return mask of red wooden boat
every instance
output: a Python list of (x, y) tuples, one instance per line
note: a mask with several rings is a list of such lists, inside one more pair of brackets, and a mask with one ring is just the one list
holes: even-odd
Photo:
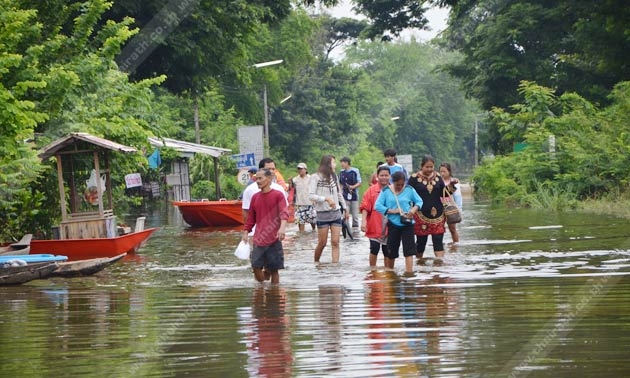
[[(131, 254), (138, 250), (157, 228), (144, 229), (145, 216), (137, 219), (134, 232), (125, 228), (119, 230), (113, 210), (111, 175), (109, 156), (111, 151), (123, 153), (136, 153), (137, 149), (85, 133), (72, 133), (45, 146), (39, 155), (44, 160), (54, 156), (56, 157), (61, 213), (61, 221), (57, 237), (50, 240), (32, 240), (30, 246), (30, 254), (44, 253), (67, 256), (70, 261), (98, 258), (114, 257), (124, 253)], [(83, 187), (81, 175), (90, 170), (90, 177), (86, 182), (86, 188), (82, 196), (78, 186)], [(91, 155), (93, 159), (86, 159), (86, 155)], [(68, 174), (64, 175), (64, 166)]]
[[(231, 227), (243, 225), (242, 206), (242, 201), (238, 200), (229, 200), (213, 201), (204, 200), (200, 201), (173, 201), (173, 205), (177, 207), (182, 215), (183, 219), (192, 227)], [(293, 216), (293, 205), (289, 205), (289, 212), (290, 216), (288, 222), (292, 223), (294, 219)]]
[(242, 205), (242, 201), (238, 200), (227, 200), (213, 201), (204, 200), (200, 201), (173, 201), (173, 205), (177, 207), (186, 223), (193, 227), (210, 227), (233, 226), (243, 225)]
[(150, 228), (144, 230), (110, 238), (67, 239), (59, 240), (32, 240), (30, 246), (30, 254), (38, 254), (43, 253), (67, 256), (69, 261), (108, 257), (114, 257), (126, 253), (130, 254), (136, 252), (157, 228)]

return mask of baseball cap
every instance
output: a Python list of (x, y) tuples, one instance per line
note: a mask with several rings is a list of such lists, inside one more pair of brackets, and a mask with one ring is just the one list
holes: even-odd
[(249, 169), (248, 172), (251, 173), (255, 173), (253, 174), (257, 173), (257, 168), (253, 167)]
[(299, 163), (297, 166), (298, 169), (304, 168), (302, 169), (307, 169), (307, 165), (304, 163)]

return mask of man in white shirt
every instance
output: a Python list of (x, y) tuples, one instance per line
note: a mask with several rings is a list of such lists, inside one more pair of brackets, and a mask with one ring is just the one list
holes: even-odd
[[(252, 196), (261, 190), (255, 182), (246, 187), (243, 193), (242, 204), (242, 210), (244, 223), (246, 222), (251, 202)], [(259, 169), (268, 169), (275, 173), (276, 168), (274, 160), (270, 158), (262, 158), (259, 163)], [(275, 178), (270, 187), (283, 193), (288, 205), (287, 193), (282, 186), (275, 182)]]

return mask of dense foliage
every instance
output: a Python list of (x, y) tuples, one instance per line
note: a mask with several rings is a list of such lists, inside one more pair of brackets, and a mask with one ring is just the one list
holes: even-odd
[[(484, 109), (495, 107), (506, 108), (519, 101), (518, 86), (524, 80), (538, 83), (553, 90), (555, 94), (576, 93), (595, 104), (605, 105), (609, 101), (607, 95), (616, 83), (630, 79), (630, 34), (628, 30), (630, 11), (626, 2), (617, 0), (600, 2), (581, 0), (546, 1), (542, 0), (513, 1), (509, 0), (466, 0), (456, 2), (452, 8), (444, 42), (446, 46), (461, 53), (463, 57), (460, 61), (448, 64), (448, 71), (460, 79), (468, 95), (478, 99)], [(502, 144), (499, 130), (490, 125), (489, 148), (500, 154), (510, 151), (512, 146)]]
[(628, 112), (630, 105), (630, 82), (619, 83), (609, 95), (610, 106), (599, 108), (577, 94), (569, 93), (556, 97), (551, 89), (528, 82), (523, 82), (518, 89), (524, 101), (507, 109), (495, 108), (491, 115), (505, 138), (513, 142), (524, 142), (525, 146), (522, 150), (485, 160), (474, 176), (479, 195), (489, 196), (495, 200), (529, 206), (561, 209), (575, 205), (577, 200), (606, 196), (609, 192), (617, 193), (628, 190), (630, 171), (630, 126)]
[[(162, 136), (238, 150), (236, 135), (239, 126), (263, 124), (263, 89), (268, 95), (271, 154), (288, 178), (297, 162), (306, 162), (314, 172), (322, 154), (348, 155), (367, 179), (385, 148), (396, 148), (399, 154), (411, 154), (416, 162), (426, 153), (454, 164), (457, 173), (472, 166), (474, 160), (474, 128), (482, 109), (493, 109), (480, 125), (481, 150), (497, 157), (487, 160), (475, 176), (479, 193), (501, 200), (533, 206), (571, 206), (576, 199), (601, 196), (613, 188), (624, 190), (627, 185), (627, 134), (628, 56), (627, 8), (622, 2), (470, 0), (434, 1), (352, 1), (354, 8), (368, 20), (333, 19), (302, 6), (337, 4), (336, 0), (273, 1), (269, 0), (218, 1), (58, 0), (0, 0), (0, 240), (16, 239), (24, 232), (46, 232), (59, 218), (55, 161), (39, 162), (37, 150), (71, 131), (86, 131), (151, 153), (147, 136)], [(142, 201), (125, 195), (123, 176), (135, 171), (152, 181), (162, 181), (177, 153), (165, 149), (160, 170), (149, 170), (144, 154), (114, 158), (112, 167), (113, 193), (118, 206)], [(432, 5), (453, 7), (446, 36), (439, 45), (414, 41), (380, 42), (397, 36), (407, 27), (426, 27), (425, 10)], [(213, 160), (198, 156), (190, 162), (194, 194), (201, 197), (216, 197)], [(240, 193), (234, 163), (226, 156), (219, 161), (222, 195), (232, 199)], [(282, 64), (258, 69), (253, 64), (282, 58)], [(78, 172), (80, 181), (89, 176), (88, 166)], [(332, 57), (344, 45), (346, 54)], [(525, 146), (522, 151), (512, 152), (515, 145)]]
[[(41, 163), (36, 156), (37, 149), (72, 131), (85, 131), (134, 147), (148, 154), (152, 150), (147, 143), (147, 136), (160, 135), (191, 141), (197, 138), (203, 143), (237, 150), (236, 130), (239, 125), (261, 123), (263, 114), (258, 95), (266, 86), (271, 106), (277, 105), (288, 89), (296, 92), (293, 104), (297, 105), (301, 96), (314, 106), (312, 113), (298, 108), (292, 114), (308, 114), (307, 126), (317, 124), (310, 145), (318, 148), (287, 155), (297, 138), (285, 138), (282, 128), (272, 128), (274, 154), (280, 164), (309, 158), (312, 165), (333, 145), (339, 154), (379, 155), (379, 151), (364, 142), (370, 126), (365, 121), (357, 123), (358, 114), (367, 114), (366, 87), (354, 86), (364, 74), (359, 70), (334, 67), (322, 53), (329, 53), (339, 41), (357, 38), (365, 24), (360, 22), (325, 23), (286, 2), (266, 1), (212, 3), (192, 1), (172, 9), (173, 4), (164, 2), (51, 0), (46, 2), (23, 0), (12, 2), (2, 0), (0, 39), (2, 48), (2, 97), (2, 138), (0, 184), (0, 210), (4, 240), (14, 239), (24, 232), (47, 232), (58, 219), (57, 181), (53, 161)], [(121, 157), (113, 159), (112, 178), (118, 208), (125, 200), (123, 175), (137, 171), (152, 180), (161, 178), (148, 170), (146, 160), (139, 154), (131, 158)], [(125, 54), (151, 31), (157, 31), (151, 21), (172, 23), (175, 27), (164, 32), (151, 48), (152, 52), (130, 70), (125, 70)], [(196, 158), (191, 163), (192, 177), (205, 196), (215, 195), (210, 173), (213, 166), (207, 158)], [(220, 166), (223, 196), (235, 197), (241, 192), (235, 181), (235, 169), (229, 160), (222, 159)], [(299, 80), (304, 72), (313, 72), (313, 81), (330, 76), (331, 81), (312, 91)], [(271, 69), (251, 69), (252, 63), (283, 57), (284, 65)], [(89, 174), (89, 164), (76, 173), (86, 179)], [(317, 111), (317, 103), (325, 104), (326, 112)], [(166, 151), (164, 163), (168, 164), (173, 155)], [(272, 108), (274, 118), (284, 113)], [(193, 125), (196, 112), (199, 122)]]

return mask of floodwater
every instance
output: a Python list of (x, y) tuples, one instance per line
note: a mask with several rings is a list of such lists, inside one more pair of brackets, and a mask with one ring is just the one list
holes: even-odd
[(571, 213), (555, 214), (540, 211), (493, 209), (485, 204), (466, 202), (463, 223), (459, 225), (462, 243), (448, 253), (444, 265), (434, 265), (431, 259), (416, 267), (416, 277), (402, 278), (403, 260), (398, 261), (396, 272), (368, 269), (368, 239), (343, 240), (340, 264), (330, 264), (330, 246), (325, 250), (321, 265), (315, 267), (312, 256), (316, 240), (315, 232), (298, 233), (293, 225), (284, 244), (286, 256), (279, 286), (256, 284), (247, 263), (232, 256), (241, 235), (235, 230), (188, 229), (172, 207), (147, 211), (147, 225), (161, 227), (138, 254), (89, 278), (39, 280), (18, 287), (0, 287), (0, 377), (449, 377), (522, 376), (545, 377), (630, 376), (630, 330), (630, 231), (625, 220)]

